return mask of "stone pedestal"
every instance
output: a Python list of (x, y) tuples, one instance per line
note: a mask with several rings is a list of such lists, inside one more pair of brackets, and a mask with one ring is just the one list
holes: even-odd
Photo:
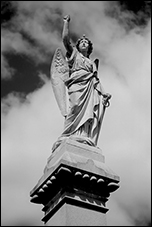
[(65, 226), (106, 226), (106, 212), (109, 210), (105, 207), (111, 192), (115, 191), (119, 186), (119, 177), (105, 165), (105, 161), (101, 149), (77, 142), (66, 138), (50, 157), (44, 170), (44, 174), (30, 193), (32, 203), (43, 204), (44, 217), (42, 219), (45, 225), (50, 226), (56, 226), (60, 225)]
[(106, 217), (104, 213), (95, 211), (95, 210), (90, 209), (83, 207), (70, 204), (65, 203), (48, 221), (46, 225), (47, 226), (106, 226)]

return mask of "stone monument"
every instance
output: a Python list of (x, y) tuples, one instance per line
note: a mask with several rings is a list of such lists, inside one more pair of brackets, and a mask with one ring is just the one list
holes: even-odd
[(51, 155), (48, 159), (43, 175), (30, 193), (31, 198), (31, 202), (43, 205), (44, 216), (42, 220), (46, 226), (56, 226), (60, 225), (65, 226), (106, 226), (106, 213), (108, 210), (106, 203), (111, 193), (119, 188), (119, 177), (110, 168), (106, 166), (104, 157), (101, 149), (97, 147), (97, 144), (105, 110), (110, 105), (109, 100), (112, 96), (108, 93), (105, 93), (98, 76), (98, 70), (99, 58), (93, 61), (89, 58), (93, 48), (92, 42), (84, 35), (79, 39), (75, 45), (72, 45), (69, 34), (69, 29), (70, 15), (64, 17), (64, 22), (62, 36), (63, 41), (66, 51), (66, 56), (64, 56), (60, 48), (56, 49), (51, 65), (50, 78), (55, 97), (62, 115), (65, 119), (63, 132), (53, 145)]

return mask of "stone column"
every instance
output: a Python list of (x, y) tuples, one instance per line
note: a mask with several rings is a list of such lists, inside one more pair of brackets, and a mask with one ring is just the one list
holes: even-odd
[(70, 139), (65, 139), (50, 157), (44, 170), (44, 174), (30, 193), (31, 198), (31, 202), (43, 205), (44, 216), (42, 220), (46, 226), (106, 226), (106, 213), (109, 209), (105, 207), (107, 202), (111, 192), (112, 192), (119, 188), (119, 177), (110, 169), (105, 164), (105, 160), (103, 155), (101, 149), (77, 142)]

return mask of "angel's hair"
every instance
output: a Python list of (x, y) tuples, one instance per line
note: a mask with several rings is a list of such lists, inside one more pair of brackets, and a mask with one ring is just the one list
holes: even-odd
[(79, 45), (82, 39), (83, 40), (84, 39), (88, 41), (89, 45), (88, 52), (88, 57), (89, 57), (93, 50), (93, 44), (87, 37), (86, 38), (84, 34), (82, 37), (77, 40), (76, 47), (79, 52)]

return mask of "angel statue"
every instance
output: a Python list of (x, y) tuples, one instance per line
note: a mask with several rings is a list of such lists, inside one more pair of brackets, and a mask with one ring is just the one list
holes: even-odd
[(70, 16), (68, 15), (63, 18), (64, 23), (63, 26), (62, 38), (66, 51), (65, 58), (63, 55), (61, 49), (57, 48), (54, 55), (50, 69), (51, 81), (56, 100), (63, 116), (65, 117), (64, 127), (63, 131), (61, 135), (55, 143), (52, 148), (52, 152), (61, 144), (62, 140), (68, 138), (87, 144), (91, 146), (96, 146), (98, 139), (102, 121), (106, 107), (109, 106), (109, 100), (112, 96), (108, 93), (105, 93), (103, 89), (99, 80), (98, 73), (98, 69), (99, 59), (95, 59), (93, 62), (89, 57), (93, 49), (93, 45), (91, 41), (84, 35), (80, 38), (78, 40), (75, 45), (71, 44), (69, 33), (69, 28)]

